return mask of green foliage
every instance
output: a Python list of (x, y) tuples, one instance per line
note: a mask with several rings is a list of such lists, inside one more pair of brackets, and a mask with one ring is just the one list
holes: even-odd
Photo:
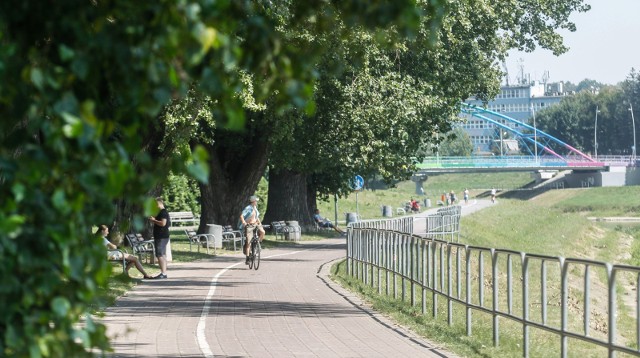
[[(598, 155), (630, 155), (633, 142), (633, 122), (629, 109), (632, 105), (635, 113), (640, 103), (640, 74), (633, 69), (626, 80), (615, 86), (603, 86), (588, 80), (580, 82), (590, 90), (584, 90), (573, 96), (566, 97), (557, 105), (536, 113), (536, 119), (538, 128), (574, 146), (580, 150), (595, 153), (594, 129), (597, 131)], [(597, 127), (595, 121), (596, 109), (598, 110)], [(590, 87), (595, 86), (595, 90)], [(636, 131), (640, 131), (640, 126)]]
[(199, 214), (200, 210), (200, 197), (198, 185), (195, 180), (185, 175), (177, 175), (170, 173), (167, 180), (167, 183), (163, 191), (162, 195), (166, 202), (167, 208), (171, 211), (191, 211)]
[[(394, 42), (392, 47), (381, 45), (371, 33), (351, 26), (352, 37), (334, 36), (314, 39), (333, 49), (318, 66), (320, 76), (315, 92), (316, 112), (312, 117), (300, 111), (287, 115), (301, 119), (292, 136), (281, 137), (272, 148), (271, 165), (313, 175), (313, 184), (322, 197), (333, 193), (346, 194), (348, 179), (359, 173), (367, 178), (379, 175), (388, 183), (408, 178), (425, 153), (421, 149), (433, 146), (436, 133), (448, 133), (457, 114), (457, 102), (472, 95), (481, 98), (491, 98), (498, 92), (501, 71), (497, 65), (510, 48), (533, 49), (537, 44), (558, 54), (566, 50), (555, 30), (563, 28), (575, 31), (575, 26), (567, 20), (570, 12), (590, 9), (580, 0), (567, 1), (550, 1), (555, 5), (543, 5), (535, 1), (450, 2), (439, 31), (433, 31), (427, 16), (421, 19), (419, 33), (413, 38)], [(395, 39), (394, 30), (388, 30), (383, 35)], [(339, 67), (343, 70), (337, 74), (325, 69)], [(466, 148), (459, 147), (454, 152), (468, 153)], [(422, 2), (423, 7), (428, 8), (427, 2)]]
[[(413, 34), (421, 10), (411, 1), (387, 2), (341, 1), (335, 6), (327, 2), (302, 2), (294, 6), (288, 2), (218, 1), (172, 1), (134, 2), (121, 0), (82, 2), (64, 0), (52, 4), (31, 0), (18, 3), (0, 2), (0, 92), (0, 254), (2, 261), (0, 265), (0, 356), (63, 357), (91, 356), (91, 351), (109, 349), (104, 328), (86, 314), (109, 277), (103, 246), (90, 235), (91, 226), (101, 223), (110, 224), (115, 216), (115, 201), (124, 199), (137, 204), (153, 203), (148, 193), (162, 183), (171, 170), (207, 179), (206, 155), (195, 146), (182, 150), (188, 141), (176, 142), (175, 157), (156, 158), (160, 145), (152, 140), (168, 125), (156, 118), (171, 100), (181, 98), (195, 85), (216, 105), (212, 118), (229, 128), (242, 129), (245, 122), (240, 94), (244, 86), (243, 73), (258, 74), (262, 79), (256, 99), (272, 98), (274, 108), (309, 107), (315, 74), (312, 68), (319, 53), (326, 49), (290, 43), (279, 29), (278, 14), (288, 15), (290, 26), (310, 29), (312, 34), (331, 29), (342, 14), (351, 22), (373, 28), (396, 23), (404, 33)], [(429, 12), (432, 25), (437, 26), (443, 4), (436, 2)], [(139, 227), (152, 206), (140, 205), (146, 209), (133, 218)], [(360, 9), (369, 4), (374, 17), (367, 17)], [(173, 147), (166, 145), (166, 152), (173, 153)]]
[(444, 141), (439, 145), (438, 150), (438, 154), (441, 156), (449, 156), (468, 157), (472, 155), (473, 151), (473, 144), (469, 136), (466, 131), (461, 128), (457, 127), (451, 131)]

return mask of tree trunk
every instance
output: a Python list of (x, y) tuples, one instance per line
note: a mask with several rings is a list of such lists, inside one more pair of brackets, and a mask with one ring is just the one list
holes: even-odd
[[(143, 227), (134, 227), (134, 216), (143, 214), (143, 209), (140, 201), (132, 200), (129, 198), (123, 198), (114, 202), (115, 208), (115, 214), (114, 221), (111, 226), (111, 231), (122, 231), (121, 234), (132, 233), (140, 233), (147, 239), (151, 238), (153, 229), (153, 225), (143, 215), (141, 223)], [(159, 117), (155, 119), (158, 125), (150, 126), (141, 132), (142, 142), (141, 151), (147, 153), (154, 161), (158, 162), (160, 167), (169, 167), (167, 158), (171, 157), (165, 150), (161, 149), (161, 144), (164, 137), (166, 129), (165, 122)], [(148, 191), (147, 195), (151, 197), (157, 197), (162, 191), (160, 186), (156, 186)], [(132, 164), (136, 171), (140, 174), (141, 170), (134, 156)]]
[(223, 140), (216, 141), (214, 145), (207, 148), (210, 154), (209, 167), (210, 171), (208, 184), (199, 184), (201, 195), (201, 219), (197, 233), (207, 232), (207, 224), (230, 225), (236, 228), (243, 207), (249, 204), (248, 198), (254, 194), (259, 182), (265, 171), (267, 163), (268, 143), (259, 136), (243, 137), (248, 149), (243, 151), (234, 151), (225, 146)]
[(313, 217), (315, 213), (315, 209), (317, 208), (317, 190), (310, 177), (308, 177), (307, 184), (307, 208)]
[(309, 210), (307, 196), (307, 175), (287, 170), (274, 170), (269, 172), (269, 185), (268, 192), (269, 204), (266, 212), (264, 216), (264, 222), (269, 223), (275, 221), (288, 221), (293, 220), (298, 221), (299, 225), (305, 227), (313, 224), (312, 215), (314, 214)]

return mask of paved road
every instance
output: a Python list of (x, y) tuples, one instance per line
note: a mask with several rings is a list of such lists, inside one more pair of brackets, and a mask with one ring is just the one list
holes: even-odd
[[(497, 200), (494, 204), (488, 199), (473, 199), (465, 204), (463, 200), (460, 205), (462, 209), (462, 216), (465, 216), (477, 211), (493, 205), (497, 205)], [(413, 229), (414, 234), (419, 235), (423, 235), (426, 231), (426, 221), (419, 219), (429, 215), (435, 214), (438, 209), (443, 207), (433, 207), (420, 213), (413, 215), (414, 219), (413, 225)]]
[(248, 270), (241, 256), (225, 256), (199, 262), (170, 265), (169, 280), (146, 281), (117, 301), (117, 305), (107, 310), (103, 322), (107, 325), (117, 357), (398, 357), (452, 357), (453, 355), (398, 326), (373, 311), (356, 297), (330, 280), (327, 276), (331, 261), (344, 257), (345, 251), (344, 239), (330, 239), (319, 242), (306, 242), (300, 245), (263, 251), (263, 258), (259, 271)]

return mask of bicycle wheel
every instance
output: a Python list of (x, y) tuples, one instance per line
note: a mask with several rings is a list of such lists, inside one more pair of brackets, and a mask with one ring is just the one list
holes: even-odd
[(259, 243), (259, 242), (255, 244), (254, 261), (254, 269), (257, 270), (258, 270), (260, 263), (260, 259), (261, 247)]
[(250, 246), (249, 261), (249, 269), (252, 269), (254, 265), (255, 255), (255, 243), (253, 242), (252, 241)]

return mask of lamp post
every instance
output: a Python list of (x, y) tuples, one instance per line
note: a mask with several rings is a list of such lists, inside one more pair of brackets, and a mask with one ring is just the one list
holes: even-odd
[(538, 145), (537, 140), (537, 131), (535, 114), (535, 110), (533, 104), (531, 104), (531, 109), (533, 118), (534, 134), (534, 154), (535, 162), (538, 163), (537, 146)]
[(497, 128), (499, 129), (500, 137), (500, 155), (502, 158), (503, 154), (503, 137), (502, 130), (501, 128)]
[(635, 123), (633, 109), (631, 102), (630, 104), (629, 110), (631, 113), (632, 122), (633, 130), (633, 139), (632, 156), (632, 160), (635, 164), (636, 154), (636, 138)]
[(595, 116), (594, 135), (594, 148), (595, 158), (597, 161), (597, 149), (598, 145), (597, 140), (597, 125), (598, 113), (600, 112), (598, 106), (596, 106)]

